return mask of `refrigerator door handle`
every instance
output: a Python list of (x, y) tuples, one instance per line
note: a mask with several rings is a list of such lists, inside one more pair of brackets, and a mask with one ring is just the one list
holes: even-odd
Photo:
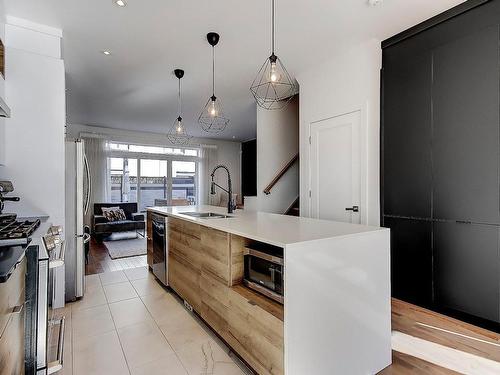
[(83, 240), (83, 244), (85, 244), (89, 242), (91, 238), (91, 235), (89, 233), (85, 233), (81, 235), (75, 235), (76, 238), (82, 238)]
[(86, 172), (87, 184), (87, 195), (85, 198), (84, 211), (84, 215), (87, 215), (89, 209), (91, 193), (92, 189), (92, 184), (90, 170), (88, 160), (85, 154), (83, 155), (84, 163), (84, 168)]

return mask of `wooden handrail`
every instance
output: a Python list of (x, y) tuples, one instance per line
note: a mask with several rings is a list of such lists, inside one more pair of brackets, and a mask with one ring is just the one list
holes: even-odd
[(268, 196), (271, 192), (271, 190), (275, 185), (283, 176), (294, 164), (299, 158), (299, 154), (297, 153), (277, 174), (273, 179), (267, 186), (263, 191)]

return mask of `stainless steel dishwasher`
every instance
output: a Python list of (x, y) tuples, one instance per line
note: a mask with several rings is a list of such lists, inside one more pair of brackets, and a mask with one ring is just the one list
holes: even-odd
[(161, 281), (166, 286), (168, 286), (168, 254), (167, 231), (167, 217), (156, 214), (152, 214), (152, 230), (153, 252), (153, 266), (152, 264), (153, 273), (159, 281)]

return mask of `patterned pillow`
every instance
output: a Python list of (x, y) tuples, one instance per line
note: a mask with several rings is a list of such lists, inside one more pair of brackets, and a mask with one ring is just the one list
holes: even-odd
[(126, 220), (126, 216), (124, 210), (118, 207), (110, 207), (106, 208), (102, 208), (102, 211), (103, 215), (109, 222), (120, 221)]

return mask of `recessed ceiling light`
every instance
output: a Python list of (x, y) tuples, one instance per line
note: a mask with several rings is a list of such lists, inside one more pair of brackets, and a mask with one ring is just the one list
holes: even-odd
[(382, 4), (383, 2), (383, 0), (368, 0), (368, 4), (371, 6), (377, 6)]
[(125, 0), (113, 0), (113, 1), (117, 6), (121, 7), (125, 7), (127, 4)]
[(103, 53), (103, 54), (107, 56), (111, 55), (111, 52), (107, 50), (105, 50), (101, 52)]

